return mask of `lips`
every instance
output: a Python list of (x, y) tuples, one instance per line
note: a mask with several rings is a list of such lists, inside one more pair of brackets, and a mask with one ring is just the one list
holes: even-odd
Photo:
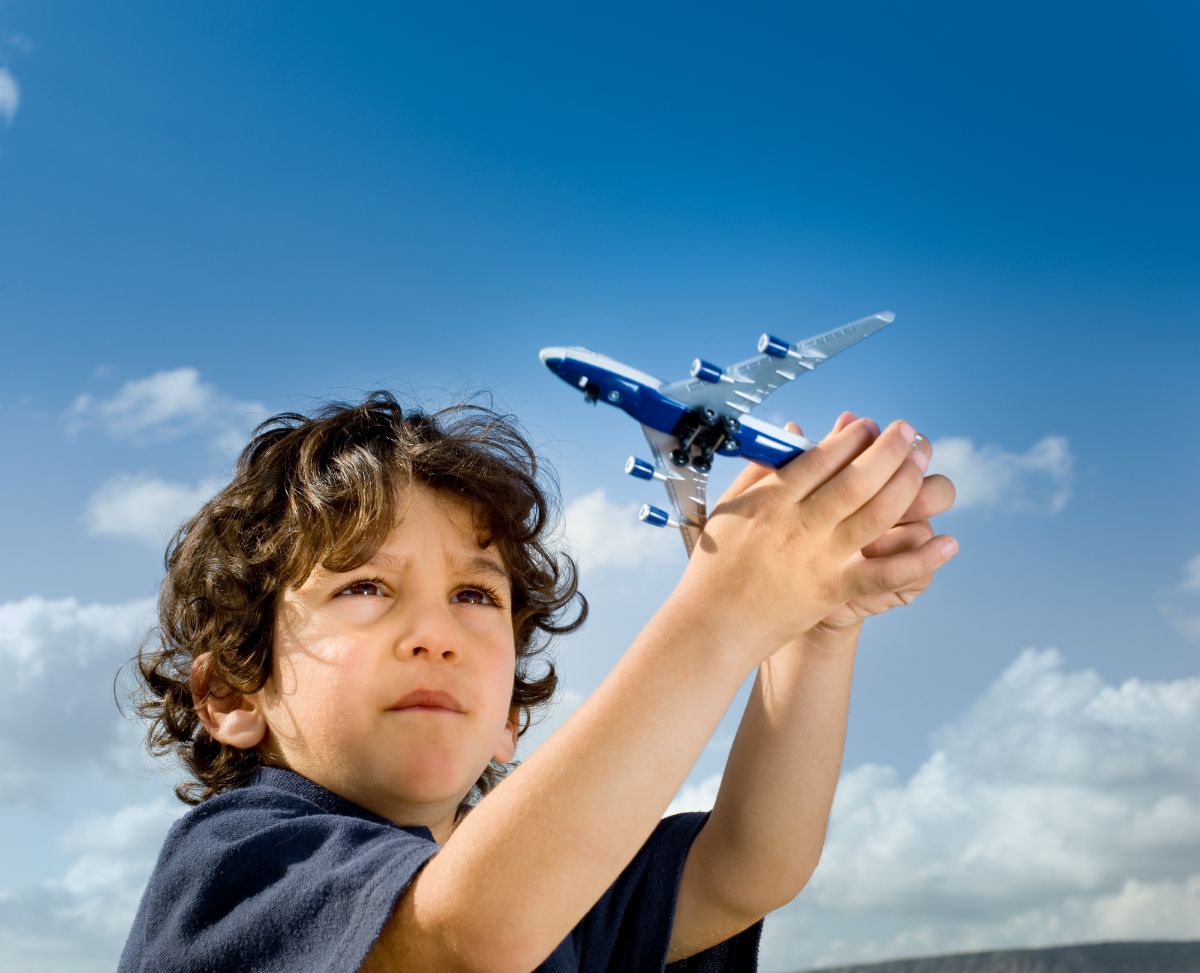
[(445, 692), (422, 689), (409, 693), (394, 703), (390, 708), (394, 710), (409, 709), (431, 709), (444, 710), (460, 713), (465, 711), (454, 697)]

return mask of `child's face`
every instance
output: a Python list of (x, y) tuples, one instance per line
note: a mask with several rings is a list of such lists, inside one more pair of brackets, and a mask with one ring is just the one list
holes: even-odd
[[(371, 561), (350, 573), (332, 574), (318, 567), (298, 590), (285, 590), (277, 604), (272, 672), (259, 697), (269, 729), (263, 744), (274, 762), (281, 762), (331, 790), (400, 824), (445, 825), (492, 757), (511, 761), (515, 747), (514, 711), (510, 711), (515, 659), (509, 580), (498, 550), (479, 547), (469, 504), (455, 497), (416, 483), (403, 518)], [(404, 706), (404, 699), (421, 690), (448, 694), (450, 709)]]

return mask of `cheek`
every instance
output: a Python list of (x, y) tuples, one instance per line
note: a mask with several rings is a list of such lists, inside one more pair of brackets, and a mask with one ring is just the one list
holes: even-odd
[(492, 672), (490, 677), (496, 688), (496, 705), (501, 717), (502, 722), (507, 721), (508, 713), (512, 704), (513, 688), (515, 673), (515, 655), (511, 639), (495, 654), (492, 663)]
[(285, 731), (294, 736), (302, 726), (308, 732), (333, 733), (353, 722), (353, 715), (362, 710), (362, 702), (370, 697), (372, 683), (368, 673), (350, 663), (364, 655), (353, 642), (310, 633), (313, 641), (300, 644), (289, 634), (274, 645), (271, 675), (263, 699), (268, 721), (277, 731)]

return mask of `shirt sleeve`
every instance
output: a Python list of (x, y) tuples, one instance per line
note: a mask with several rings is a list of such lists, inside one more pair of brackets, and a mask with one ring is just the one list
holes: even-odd
[(173, 827), (145, 893), (117, 973), (188, 971), (304, 971), (338, 973), (359, 968), (405, 889), (438, 846), (432, 839), (382, 822), (318, 812), (286, 796), (267, 807), (224, 802), (225, 794), (200, 806)]
[(762, 921), (708, 950), (667, 966), (666, 959), (683, 868), (691, 844), (708, 818), (708, 812), (692, 812), (665, 817), (626, 869), (582, 921), (573, 934), (580, 970), (589, 973), (611, 970), (654, 973), (746, 973), (757, 969), (757, 957)]

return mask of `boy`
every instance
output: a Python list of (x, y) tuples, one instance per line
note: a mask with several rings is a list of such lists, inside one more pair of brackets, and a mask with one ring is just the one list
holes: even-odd
[[(548, 506), (531, 448), (505, 419), (473, 406), (407, 416), (386, 392), (355, 406), (329, 406), (312, 419), (290, 413), (264, 422), (239, 459), (234, 480), (181, 529), (170, 549), (160, 606), (161, 648), (140, 658), (152, 748), (176, 753), (197, 780), (176, 790), (196, 807), (171, 828), (121, 960), (120, 970), (663, 970), (752, 970), (763, 915), (795, 897), (817, 863), (839, 767), (854, 649), (861, 618), (915, 598), (954, 551), (927, 523), (953, 500), (948, 480), (923, 477), (930, 447), (905, 423), (879, 428), (846, 412), (825, 441), (777, 472), (749, 466), (722, 497), (677, 588), (598, 689), (559, 731), (502, 782), (532, 712), (551, 698), (557, 679), (540, 655), (545, 637), (577, 627), (586, 612), (571, 563), (547, 547)], [(759, 674), (712, 813), (660, 818), (744, 679), (757, 666)], [(577, 598), (582, 611), (570, 621), (561, 615)]]

